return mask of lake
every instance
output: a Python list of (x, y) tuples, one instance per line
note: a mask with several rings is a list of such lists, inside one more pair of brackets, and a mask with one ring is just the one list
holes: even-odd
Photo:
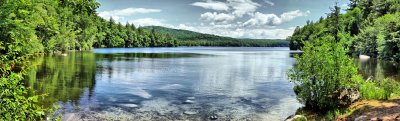
[[(35, 66), (28, 71), (28, 75), (25, 79), (26, 86), (33, 88), (40, 94), (48, 94), (40, 102), (42, 106), (49, 107), (55, 104), (59, 106), (58, 114), (63, 114), (65, 120), (85, 119), (90, 120), (215, 120), (282, 120), (295, 113), (298, 108), (302, 106), (297, 100), (292, 89), (293, 85), (286, 79), (286, 71), (294, 66), (295, 59), (290, 57), (290, 52), (288, 48), (202, 47), (181, 47), (177, 48), (129, 48), (95, 49), (90, 52), (80, 52), (70, 53), (66, 56), (57, 55), (36, 57), (31, 63)], [(366, 78), (371, 75), (378, 78), (388, 77), (398, 79), (398, 66), (387, 64), (372, 59), (368, 61), (356, 61)]]

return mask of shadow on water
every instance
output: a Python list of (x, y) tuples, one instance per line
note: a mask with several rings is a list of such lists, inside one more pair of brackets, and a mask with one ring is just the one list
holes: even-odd
[(140, 58), (150, 58), (159, 59), (176, 58), (188, 58), (204, 56), (211, 56), (211, 55), (192, 53), (120, 53), (102, 54), (99, 53), (95, 55), (98, 60), (106, 59), (117, 60), (132, 60)]

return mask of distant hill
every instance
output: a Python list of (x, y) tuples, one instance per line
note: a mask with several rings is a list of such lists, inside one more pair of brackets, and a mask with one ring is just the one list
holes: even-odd
[(166, 34), (173, 36), (178, 39), (181, 46), (236, 46), (255, 47), (288, 47), (288, 41), (280, 39), (241, 39), (228, 37), (218, 36), (219, 35), (206, 34), (192, 31), (177, 29), (168, 28), (159, 26), (147, 26), (142, 28), (149, 30), (155, 29), (153, 30), (156, 32)]

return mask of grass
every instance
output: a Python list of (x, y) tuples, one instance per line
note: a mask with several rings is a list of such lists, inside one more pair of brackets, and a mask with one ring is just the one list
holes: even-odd
[(395, 99), (399, 97), (400, 93), (400, 82), (390, 79), (385, 79), (379, 82), (372, 81), (364, 82), (360, 85), (359, 90), (363, 99), (372, 100), (384, 100)]

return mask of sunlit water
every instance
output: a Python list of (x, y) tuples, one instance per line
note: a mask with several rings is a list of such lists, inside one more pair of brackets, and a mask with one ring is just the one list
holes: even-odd
[(26, 85), (35, 89), (39, 93), (45, 93), (49, 95), (41, 101), (42, 105), (49, 106), (56, 104), (60, 107), (58, 113), (64, 114), (63, 120), (69, 119), (74, 120), (80, 119), (93, 120), (211, 120), (211, 115), (219, 120), (282, 120), (295, 113), (296, 109), (302, 106), (296, 99), (293, 90), (293, 85), (286, 79), (286, 72), (295, 64), (295, 59), (290, 57), (290, 51), (286, 48), (228, 48), (206, 47), (183, 48), (155, 48), (117, 49), (96, 49), (91, 52), (83, 52), (71, 53), (67, 56), (49, 56), (36, 58), (32, 61), (37, 67), (30, 70), (26, 81)]

